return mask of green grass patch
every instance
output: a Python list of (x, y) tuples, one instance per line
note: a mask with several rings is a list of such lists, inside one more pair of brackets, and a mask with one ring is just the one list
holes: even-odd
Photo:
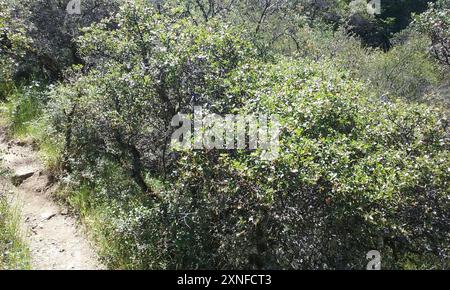
[(15, 136), (21, 137), (26, 136), (28, 132), (37, 118), (40, 114), (42, 110), (42, 93), (32, 88), (28, 88), (26, 89), (16, 89), (10, 96), (9, 94), (8, 100), (5, 104), (6, 112), (6, 116), (9, 124), (9, 128)]
[(11, 136), (17, 139), (30, 142), (38, 146), (39, 154), (47, 169), (53, 172), (58, 172), (60, 169), (63, 144), (56, 135), (50, 131), (51, 128), (44, 110), (46, 101), (45, 87), (38, 84), (34, 84), (29, 86), (24, 86), (13, 89), (5, 102), (0, 103), (0, 125), (6, 126)]
[[(96, 180), (87, 179), (76, 181), (72, 184), (66, 184), (62, 185), (56, 195), (59, 200), (67, 204), (72, 210), (78, 214), (88, 229), (91, 236), (97, 246), (98, 253), (103, 263), (110, 269), (166, 269), (165, 259), (158, 257), (163, 254), (152, 245), (163, 239), (154, 234), (152, 225), (156, 223), (158, 208), (151, 204), (149, 198), (138, 189), (121, 166), (112, 161), (100, 160), (96, 169)], [(146, 181), (153, 191), (159, 194), (164, 192), (165, 184), (156, 178), (147, 176)]]
[[(29, 250), (23, 240), (20, 228), (20, 212), (17, 207), (13, 206), (8, 202), (4, 188), (0, 188), (0, 270), (21, 270), (30, 269), (30, 259)], [(0, 180), (7, 178), (8, 174), (4, 169), (0, 169)]]

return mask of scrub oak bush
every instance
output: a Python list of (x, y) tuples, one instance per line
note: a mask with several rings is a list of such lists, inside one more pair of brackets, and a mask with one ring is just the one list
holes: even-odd
[[(410, 52), (406, 46), (393, 49), (380, 66), (390, 68), (404, 65), (398, 58), (413, 56), (408, 68), (414, 68), (404, 77), (396, 73), (395, 83), (382, 83), (374, 89), (369, 84), (383, 77), (362, 75), (368, 65), (376, 66), (376, 55), (384, 52), (362, 48), (355, 37), (339, 44), (344, 35), (324, 34), (308, 38), (306, 29), (292, 33), (310, 46), (307, 51), (291, 58), (281, 55), (282, 49), (261, 50), (261, 35), (255, 35), (256, 27), (245, 28), (219, 14), (201, 20), (203, 1), (196, 1), (198, 10), (190, 11), (183, 5), (154, 6), (145, 1), (127, 1), (110, 16), (82, 29), (74, 41), (80, 62), (66, 71), (66, 80), (51, 85), (45, 113), (50, 125), (48, 137), (62, 146), (62, 172), (67, 200), (79, 210), (94, 230), (105, 262), (110, 268), (156, 269), (365, 269), (367, 252), (374, 249), (382, 252), (383, 268), (449, 268), (450, 242), (448, 175), (448, 123), (446, 112), (424, 105), (379, 96), (387, 87), (404, 97), (420, 95), (433, 74), (425, 74), (416, 87), (404, 86), (418, 76), (421, 65), (430, 70), (434, 67), (423, 59), (423, 42), (411, 42), (418, 49)], [(260, 151), (173, 151), (169, 147), (172, 128), (169, 123), (176, 113), (191, 113), (195, 104), (217, 114), (244, 114), (261, 113), (277, 116), (281, 124), (279, 157), (273, 161), (262, 160)], [(362, 56), (368, 54), (367, 58), (352, 64), (352, 49)], [(335, 43), (319, 45), (326, 39), (334, 39)]]
[(18, 63), (24, 59), (26, 49), (28, 49), (31, 42), (29, 38), (26, 35), (24, 26), (22, 22), (17, 20), (13, 20), (10, 7), (5, 0), (1, 0), (0, 3), (0, 101), (5, 101), (10, 94), (14, 93), (15, 86), (14, 77), (17, 69)]
[(450, 1), (446, 0), (442, 0), (435, 3), (430, 3), (427, 11), (415, 17), (414, 26), (427, 35), (431, 42), (429, 49), (430, 54), (440, 63), (446, 66), (450, 66)]
[[(246, 69), (239, 87), (244, 87), (249, 102), (243, 110), (277, 115), (283, 127), (280, 143), (280, 158), (272, 162), (261, 161), (259, 153), (220, 154), (196, 152), (182, 156), (174, 176), (176, 184), (171, 202), (178, 218), (174, 240), (181, 254), (189, 249), (209, 248), (209, 260), (195, 252), (192, 256), (201, 258), (183, 266), (188, 268), (208, 260), (215, 262), (204, 267), (246, 268), (361, 269), (365, 267), (364, 255), (372, 248), (382, 251), (385, 268), (448, 267), (449, 241), (448, 151), (446, 135), (447, 121), (441, 113), (422, 106), (380, 102), (358, 83), (348, 79), (345, 73), (334, 70), (331, 66), (283, 60), (274, 65), (257, 66)], [(429, 261), (424, 266), (421, 261)]]
[[(78, 53), (78, 49), (74, 40), (80, 34), (80, 28), (85, 27), (108, 16), (116, 10), (120, 1), (89, 0), (81, 1), (81, 14), (68, 14), (66, 8), (69, 1), (49, 0), (1, 0), (1, 5), (6, 8), (0, 12), (14, 21), (8, 23), (13, 27), (19, 25), (15, 22), (19, 21), (21, 32), (33, 43), (27, 47), (20, 50), (14, 48), (13, 51), (19, 51), (23, 53), (22, 58), (17, 60), (16, 74), (15, 80), (27, 80), (31, 78), (46, 79), (52, 81), (63, 79), (64, 70), (73, 64), (78, 64), (82, 62)], [(12, 40), (9, 36), (7, 39)]]
[(170, 158), (168, 148), (171, 136), (170, 121), (177, 112), (191, 111), (193, 104), (204, 104), (219, 112), (227, 110), (240, 100), (229, 99), (225, 93), (229, 85), (228, 76), (244, 62), (253, 58), (256, 52), (240, 31), (225, 24), (213, 23), (206, 25), (196, 25), (187, 19), (177, 19), (179, 11), (173, 10), (173, 17), (163, 17), (151, 6), (129, 4), (122, 7), (116, 16), (84, 30), (84, 35), (78, 39), (80, 51), (86, 66), (84, 74), (75, 68), (72, 73), (73, 81), (56, 87), (51, 94), (53, 107), (50, 111), (59, 135), (65, 142), (66, 165), (69, 171), (96, 165), (97, 158), (111, 158), (129, 169), (130, 175), (145, 192), (149, 190), (144, 180), (144, 175), (148, 172), (165, 174), (170, 165)]
[[(347, 73), (336, 69), (332, 64), (279, 59), (275, 64), (248, 63), (230, 74), (224, 95), (247, 102), (235, 110), (242, 113), (260, 112), (277, 115), (283, 127), (280, 139), (280, 157), (273, 161), (262, 161), (259, 152), (178, 152), (166, 178), (160, 185), (147, 179), (146, 184), (159, 196), (156, 200), (140, 193), (140, 186), (129, 184), (120, 190), (100, 183), (107, 175), (90, 172), (95, 178), (90, 190), (97, 203), (107, 204), (108, 220), (103, 236), (115, 252), (104, 254), (110, 265), (117, 267), (139, 268), (296, 269), (362, 269), (366, 266), (365, 254), (373, 248), (383, 252), (383, 265), (387, 268), (448, 268), (449, 243), (448, 158), (447, 121), (441, 112), (419, 105), (382, 101), (372, 95), (363, 84), (349, 78)], [(116, 196), (105, 196), (106, 192), (116, 192)], [(94, 129), (91, 133), (97, 136), (101, 133)], [(82, 123), (91, 121), (83, 118)], [(134, 199), (128, 196), (141, 196)]]

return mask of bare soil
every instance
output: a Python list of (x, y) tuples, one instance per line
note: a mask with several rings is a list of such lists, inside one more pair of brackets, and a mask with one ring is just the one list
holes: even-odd
[(11, 194), (12, 200), (22, 213), (21, 224), (30, 251), (32, 268), (41, 270), (56, 269), (60, 270), (71, 269), (103, 269), (104, 267), (99, 261), (94, 249), (83, 229), (75, 217), (69, 215), (67, 209), (55, 202), (51, 197), (56, 188), (52, 183), (52, 177), (46, 173), (44, 166), (37, 154), (27, 142), (10, 141), (6, 136), (5, 129), (0, 126), (0, 165), (11, 172), (12, 178), (0, 178), (0, 190), (8, 188)]

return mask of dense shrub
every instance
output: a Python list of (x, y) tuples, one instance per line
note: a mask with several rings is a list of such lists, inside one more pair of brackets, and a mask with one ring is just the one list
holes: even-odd
[[(178, 10), (173, 10), (173, 17), (162, 17), (152, 6), (127, 4), (120, 11), (116, 17), (93, 26), (79, 39), (80, 50), (89, 70), (84, 76), (76, 77), (80, 72), (73, 72), (73, 83), (56, 87), (52, 94), (54, 110), (51, 110), (56, 127), (65, 141), (66, 161), (73, 160), (79, 164), (66, 164), (70, 167), (83, 169), (89, 165), (95, 166), (97, 158), (107, 157), (117, 161), (130, 170), (130, 174), (144, 192), (148, 190), (143, 178), (145, 172), (152, 171), (164, 174), (169, 165), (170, 121), (177, 112), (190, 110), (193, 104), (206, 104), (218, 112), (232, 107), (240, 101), (227, 98), (225, 92), (228, 86), (227, 78), (243, 62), (252, 58), (255, 51), (239, 30), (222, 24), (212, 22), (207, 25), (195, 25), (186, 18), (178, 19)], [(111, 30), (109, 27), (113, 24), (120, 28)]]
[[(115, 1), (91, 0), (81, 1), (81, 14), (69, 14), (66, 10), (69, 1), (47, 0), (32, 1), (28, 0), (20, 0), (16, 1), (6, 0), (2, 0), (2, 14), (10, 19), (7, 23), (9, 28), (16, 27), (20, 24), (21, 31), (33, 44), (20, 50), (16, 48), (12, 49), (15, 53), (21, 52), (23, 54), (21, 58), (16, 60), (17, 66), (15, 69), (16, 79), (27, 79), (31, 78), (55, 80), (62, 78), (64, 70), (69, 66), (81, 62), (74, 39), (79, 35), (80, 28), (88, 26), (92, 23), (97, 22), (101, 19), (108, 16), (117, 9), (117, 4), (120, 0)], [(15, 41), (10, 36), (6, 36), (8, 41)], [(15, 23), (19, 19), (19, 23)]]
[(443, 103), (428, 95), (435, 89), (448, 81), (448, 70), (440, 66), (427, 54), (428, 46), (428, 39), (426, 35), (421, 34), (410, 28), (395, 35), (391, 40), (391, 49), (385, 52), (380, 49), (365, 48), (356, 36), (349, 36), (342, 30), (335, 31), (323, 27), (319, 29), (304, 28), (298, 31), (296, 35), (302, 49), (295, 55), (302, 58), (311, 59), (316, 61), (331, 60), (337, 68), (346, 70), (352, 78), (358, 79), (370, 86), (373, 93), (377, 94), (381, 98), (399, 98), (411, 102), (421, 102), (434, 103), (439, 106)]
[[(351, 80), (346, 73), (335, 69), (332, 64), (300, 62), (287, 59), (274, 64), (247, 65), (230, 76), (232, 85), (226, 91), (236, 98), (248, 100), (239, 112), (263, 112), (277, 115), (283, 127), (280, 143), (280, 157), (274, 161), (261, 161), (260, 152), (182, 152), (163, 184), (146, 179), (151, 191), (158, 193), (159, 199), (130, 198), (126, 196), (141, 196), (137, 187), (117, 187), (93, 185), (90, 191), (97, 204), (109, 204), (103, 210), (108, 226), (101, 236), (109, 241), (107, 258), (114, 267), (162, 268), (327, 269), (363, 269), (366, 263), (365, 254), (373, 248), (381, 251), (385, 268), (446, 268), (449, 254), (447, 171), (448, 163), (447, 121), (440, 112), (421, 106), (375, 99), (362, 84)], [(103, 174), (93, 173), (97, 180), (104, 180)]]
[[(40, 115), (39, 123), (47, 126), (40, 138), (48, 140), (54, 150), (62, 183), (61, 195), (80, 212), (95, 234), (105, 263), (111, 268), (154, 269), (360, 269), (365, 268), (367, 251), (380, 250), (384, 268), (447, 268), (450, 252), (448, 176), (448, 124), (445, 111), (421, 103), (432, 88), (445, 81), (445, 71), (426, 55), (427, 35), (423, 32), (405, 31), (389, 41), (390, 51), (364, 47), (384, 43), (390, 24), (372, 16), (369, 22), (382, 37), (367, 34), (368, 40), (348, 35), (355, 27), (339, 27), (344, 20), (357, 15), (346, 7), (349, 1), (245, 1), (245, 5), (238, 1), (152, 1), (129, 1), (100, 10), (90, 18), (64, 15), (50, 3), (22, 1), (17, 10), (26, 23), (44, 28), (43, 20), (53, 16), (54, 30), (24, 30), (37, 43), (35, 50), (24, 49), (26, 58), (31, 53), (51, 79), (60, 79), (41, 90), (29, 88), (15, 97), (9, 92), (11, 123), (20, 126)], [(171, 119), (177, 113), (192, 113), (194, 105), (217, 114), (239, 113), (244, 114), (261, 113), (276, 116), (281, 123), (279, 158), (269, 161), (262, 158), (261, 150), (218, 151), (214, 150), (176, 151), (169, 147), (172, 132)], [(9, 30), (0, 37), (3, 50), (11, 39)], [(2, 15), (0, 28), (11, 22), (10, 12)], [(1, 61), (18, 59), (2, 53)], [(362, 22), (360, 36), (367, 31)], [(14, 34), (22, 36), (22, 27)]]
[[(243, 152), (237, 156), (196, 152), (180, 158), (180, 166), (175, 173), (177, 183), (168, 207), (174, 211), (176, 233), (170, 240), (174, 241), (173, 250), (184, 258), (184, 267), (190, 268), (200, 264), (206, 267), (251, 268), (364, 268), (364, 254), (371, 249), (379, 249), (383, 254), (385, 266), (391, 268), (418, 267), (425, 266), (417, 261), (432, 261), (424, 267), (449, 267), (445, 263), (449, 254), (447, 174), (448, 156), (448, 145), (445, 140), (446, 121), (439, 112), (419, 106), (407, 106), (401, 103), (383, 103), (373, 99), (359, 84), (347, 79), (345, 74), (335, 71), (329, 66), (310, 65), (289, 60), (276, 65), (258, 66), (247, 70), (247, 75), (239, 85), (244, 86), (251, 102), (246, 106), (251, 112), (260, 111), (278, 115), (283, 125), (279, 160), (269, 163), (262, 161), (257, 154)], [(197, 249), (201, 252), (185, 256), (186, 249)], [(201, 256), (203, 247), (209, 249), (207, 257)]]
[(15, 87), (14, 80), (14, 75), (19, 61), (23, 60), (26, 51), (29, 47), (31, 40), (26, 36), (24, 24), (19, 20), (12, 19), (11, 8), (5, 0), (1, 0), (0, 3), (0, 101), (5, 101), (8, 95), (14, 92)]
[(415, 17), (414, 26), (426, 34), (431, 39), (431, 44), (429, 49), (432, 56), (443, 65), (450, 66), (450, 1), (446, 0), (440, 0), (436, 5), (430, 2), (429, 8), (426, 12)]

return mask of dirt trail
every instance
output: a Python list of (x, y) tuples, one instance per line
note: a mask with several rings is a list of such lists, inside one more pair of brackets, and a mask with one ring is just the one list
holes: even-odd
[(94, 250), (75, 219), (67, 214), (67, 210), (56, 204), (50, 196), (53, 190), (49, 177), (45, 172), (44, 167), (35, 153), (29, 145), (7, 140), (4, 128), (0, 127), (0, 165), (7, 168), (14, 174), (11, 180), (4, 178), (0, 179), (10, 184), (2, 184), (2, 188), (7, 187), (13, 191), (14, 202), (18, 202), (22, 213), (22, 225), (31, 253), (32, 269), (101, 269), (105, 268), (99, 263)]

